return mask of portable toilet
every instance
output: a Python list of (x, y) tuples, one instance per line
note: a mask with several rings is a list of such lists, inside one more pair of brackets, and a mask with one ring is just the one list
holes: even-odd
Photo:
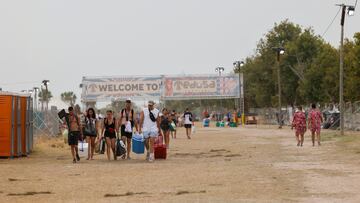
[(0, 157), (9, 157), (13, 158), (13, 157), (18, 155), (17, 128), (17, 96), (13, 94), (6, 92), (0, 92)]

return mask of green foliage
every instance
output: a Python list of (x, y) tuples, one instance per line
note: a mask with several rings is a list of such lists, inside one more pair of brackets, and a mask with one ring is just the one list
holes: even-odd
[[(285, 55), (281, 56), (279, 64), (281, 74), (282, 104), (287, 105), (306, 104), (314, 102), (321, 103), (338, 102), (339, 92), (339, 51), (326, 42), (319, 36), (315, 35), (313, 30), (309, 28), (305, 29), (286, 20), (279, 24), (275, 24), (274, 28), (267, 33), (258, 43), (256, 53), (252, 56), (247, 58), (246, 63), (242, 70), (244, 72), (246, 100), (250, 107), (276, 107), (278, 101), (277, 54), (273, 47), (283, 47), (286, 51)], [(344, 89), (345, 101), (355, 101), (360, 100), (360, 91), (357, 90), (360, 86), (360, 33), (356, 33), (354, 37), (354, 41), (349, 40), (345, 40), (344, 50), (345, 54), (345, 85)]]
[(70, 106), (74, 106), (74, 105), (76, 101), (77, 97), (74, 93), (75, 92), (69, 91), (71, 92), (65, 92), (61, 94), (61, 100)]

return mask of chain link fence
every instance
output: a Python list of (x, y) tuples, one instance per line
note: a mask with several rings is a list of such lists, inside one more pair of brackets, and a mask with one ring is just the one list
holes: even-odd
[[(279, 118), (278, 108), (250, 108), (248, 112), (257, 115), (258, 124), (263, 125), (279, 125), (280, 120), (283, 125), (291, 125), (292, 120), (295, 109), (291, 107), (282, 108), (280, 119)], [(352, 102), (354, 103), (349, 102), (345, 104), (345, 113), (344, 111), (345, 122), (344, 120), (346, 130), (351, 130), (360, 131), (360, 101)], [(335, 129), (335, 130), (339, 128), (339, 122), (340, 118), (339, 114), (339, 104), (326, 104), (320, 108), (323, 114), (323, 120), (324, 118), (323, 127), (326, 128)], [(311, 107), (305, 107), (304, 110), (307, 115)]]

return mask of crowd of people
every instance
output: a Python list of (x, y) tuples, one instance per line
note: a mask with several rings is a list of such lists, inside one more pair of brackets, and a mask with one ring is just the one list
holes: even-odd
[(111, 110), (106, 110), (106, 116), (103, 117), (99, 111), (97, 116), (93, 108), (88, 108), (85, 113), (81, 113), (79, 106), (69, 107), (68, 112), (64, 118), (64, 125), (68, 130), (68, 144), (70, 144), (73, 163), (80, 161), (78, 145), (79, 141), (87, 140), (88, 146), (88, 155), (87, 160), (93, 160), (96, 144), (105, 139), (106, 147), (106, 155), (108, 160), (117, 160), (116, 149), (116, 139), (121, 139), (126, 146), (126, 153), (120, 157), (123, 159), (131, 159), (131, 153), (132, 137), (134, 133), (138, 134), (143, 136), (146, 150), (146, 160), (150, 162), (154, 162), (154, 145), (155, 141), (160, 135), (168, 150), (170, 146), (170, 137), (176, 140), (177, 134), (177, 127), (185, 126), (187, 139), (191, 139), (191, 130), (193, 126), (193, 115), (188, 108), (180, 115), (174, 110), (171, 111), (164, 107), (161, 111), (155, 107), (155, 102), (149, 100), (148, 106), (142, 109), (140, 113), (135, 113), (133, 108), (131, 99), (127, 99), (124, 108), (119, 112), (114, 112)]

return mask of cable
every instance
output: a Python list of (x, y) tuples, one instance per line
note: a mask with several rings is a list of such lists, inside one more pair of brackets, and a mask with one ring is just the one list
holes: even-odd
[(356, 9), (357, 3), (358, 0), (356, 0), (354, 8)]
[(333, 19), (324, 32), (321, 37), (323, 38), (333, 24), (339, 14), (341, 10), (341, 7), (339, 7), (339, 9), (337, 13)]

